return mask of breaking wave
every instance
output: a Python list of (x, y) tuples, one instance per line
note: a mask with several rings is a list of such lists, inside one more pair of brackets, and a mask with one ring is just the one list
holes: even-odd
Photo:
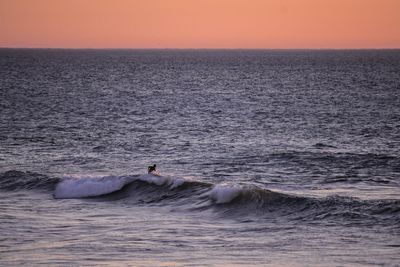
[(217, 184), (178, 177), (155, 175), (150, 174), (138, 175), (91, 177), (75, 177), (51, 178), (44, 175), (28, 172), (10, 171), (0, 175), (0, 189), (9, 191), (34, 189), (52, 191), (54, 199), (77, 198), (92, 198), (107, 201), (123, 200), (133, 204), (148, 205), (168, 205), (194, 211), (212, 210), (225, 216), (242, 217), (250, 216), (265, 217), (284, 217), (296, 220), (313, 222), (326, 219), (333, 220), (338, 223), (349, 224), (358, 223), (376, 225), (397, 225), (400, 220), (400, 200), (361, 200), (357, 198), (334, 196), (319, 198), (282, 193), (253, 185), (243, 184), (231, 184), (227, 183)]

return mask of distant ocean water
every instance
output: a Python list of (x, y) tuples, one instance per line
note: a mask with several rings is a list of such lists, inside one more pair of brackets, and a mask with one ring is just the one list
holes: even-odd
[[(0, 266), (38, 265), (63, 266), (337, 266), (400, 266), (400, 50), (60, 50), (0, 49)], [(147, 174), (147, 166), (157, 163), (159, 175)]]

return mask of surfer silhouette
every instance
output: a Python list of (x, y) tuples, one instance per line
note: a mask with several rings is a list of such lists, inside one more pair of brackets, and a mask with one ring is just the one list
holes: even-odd
[(154, 166), (149, 165), (151, 166), (148, 166), (148, 172), (149, 174), (156, 171), (156, 164), (152, 165)]

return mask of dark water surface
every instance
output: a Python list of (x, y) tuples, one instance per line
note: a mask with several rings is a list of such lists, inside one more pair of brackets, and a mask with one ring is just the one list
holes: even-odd
[[(34, 265), (159, 266), (400, 266), (400, 50), (321, 51), (203, 50), (44, 50), (0, 49), (0, 266)], [(157, 163), (159, 175), (146, 174), (147, 165)]]

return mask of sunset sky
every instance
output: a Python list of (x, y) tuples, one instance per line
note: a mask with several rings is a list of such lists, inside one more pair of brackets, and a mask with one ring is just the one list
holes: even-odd
[(400, 0), (0, 0), (0, 47), (96, 48), (400, 48)]

